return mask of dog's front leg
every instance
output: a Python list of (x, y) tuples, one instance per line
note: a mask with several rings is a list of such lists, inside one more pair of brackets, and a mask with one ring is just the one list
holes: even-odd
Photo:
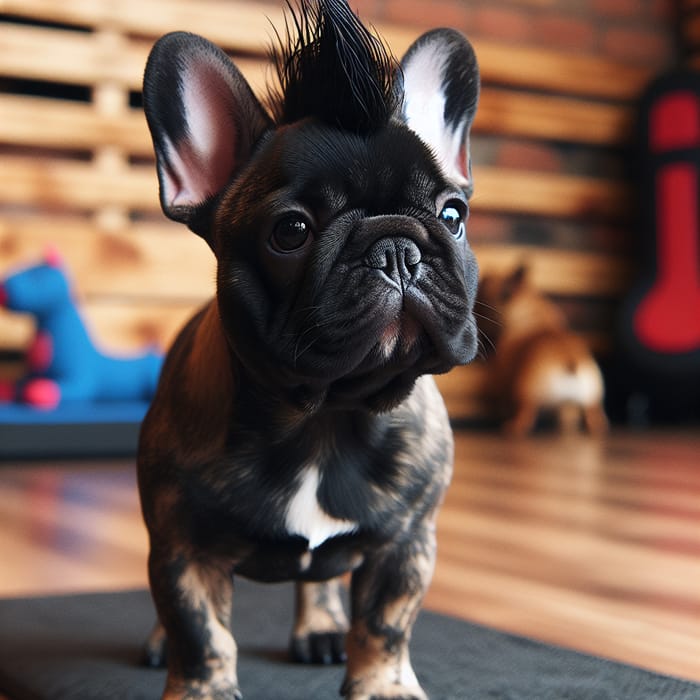
[(352, 620), (347, 645), (348, 660), (346, 678), (341, 691), (349, 700), (389, 699), (414, 700), (427, 700), (417, 680), (410, 661), (408, 648), (412, 627), (433, 572), (435, 557), (435, 526), (431, 521), (410, 533), (401, 542), (388, 545), (380, 551), (367, 556), (362, 566), (353, 574), (351, 591), (352, 599)]
[(230, 630), (233, 592), (233, 583), (229, 568), (217, 560), (202, 561), (179, 554), (177, 557), (153, 547), (149, 559), (149, 573), (152, 591), (159, 618), (167, 634), (167, 658), (168, 674), (163, 700), (192, 700), (196, 698), (209, 698), (215, 700), (229, 700), (240, 699), (236, 670), (237, 648)]
[(296, 662), (329, 664), (345, 662), (345, 637), (349, 626), (341, 597), (341, 577), (323, 582), (297, 582), (296, 587), (296, 601), (295, 622), (290, 647), (291, 656)]

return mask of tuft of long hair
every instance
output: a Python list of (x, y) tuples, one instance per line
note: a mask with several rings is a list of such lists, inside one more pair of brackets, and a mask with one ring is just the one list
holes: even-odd
[(287, 1), (290, 15), (285, 17), (286, 38), (276, 34), (279, 46), (271, 51), (279, 83), (279, 90), (271, 89), (269, 96), (273, 115), (278, 126), (307, 118), (315, 118), (327, 124), (358, 133), (374, 131), (386, 125), (399, 106), (401, 95), (398, 64), (382, 41), (365, 28), (344, 0), (299, 0), (298, 11)]

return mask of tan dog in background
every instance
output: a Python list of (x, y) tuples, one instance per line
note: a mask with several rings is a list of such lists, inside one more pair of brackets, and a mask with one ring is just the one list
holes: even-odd
[(529, 434), (542, 410), (555, 411), (561, 429), (569, 430), (579, 426), (581, 421), (590, 433), (599, 434), (606, 431), (608, 423), (602, 404), (604, 389), (601, 371), (583, 339), (568, 329), (567, 321), (559, 308), (536, 289), (529, 280), (527, 268), (522, 265), (509, 274), (484, 274), (480, 283), (477, 306), (483, 319), (480, 323), (481, 331), (494, 346), (495, 352), (489, 360), (489, 388), (501, 401), (501, 415), (505, 418), (504, 429), (510, 434), (521, 436)]

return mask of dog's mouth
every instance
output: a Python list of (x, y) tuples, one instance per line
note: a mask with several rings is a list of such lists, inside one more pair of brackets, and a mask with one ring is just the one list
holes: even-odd
[[(424, 374), (440, 374), (473, 359), (476, 332), (468, 303), (445, 304), (444, 297), (437, 304), (435, 298), (417, 287), (401, 290), (379, 286), (370, 302), (359, 304), (353, 308), (350, 304), (321, 307), (318, 315), (300, 314), (297, 318), (300, 322), (285, 335), (292, 340), (281, 345), (280, 362), (275, 366), (274, 376), (287, 390), (294, 401), (311, 410), (323, 404), (349, 407), (358, 405), (381, 411), (395, 406), (408, 395), (418, 377)], [(268, 381), (269, 377), (262, 375), (260, 380)]]
[(416, 379), (421, 375), (441, 373), (451, 369), (455, 364), (451, 359), (447, 359), (415, 316), (404, 311), (394, 320), (390, 321), (372, 349), (360, 364), (343, 376), (332, 381), (328, 387), (327, 402), (339, 405), (355, 404), (359, 402), (375, 410), (387, 410), (401, 401), (411, 390)]
[(440, 374), (448, 371), (461, 361), (452, 354), (446, 354), (445, 349), (447, 341), (443, 339), (438, 344), (415, 318), (402, 314), (400, 318), (389, 322), (371, 349), (358, 364), (329, 378), (321, 377), (302, 379), (291, 393), (297, 402), (307, 410), (315, 410), (322, 405), (339, 409), (353, 409), (361, 406), (374, 412), (385, 412), (394, 408), (410, 394), (418, 377), (425, 374)]
[(386, 328), (381, 334), (374, 353), (386, 361), (390, 361), (392, 357), (400, 355), (408, 355), (419, 341), (422, 331), (421, 325), (412, 317), (402, 311), (397, 318), (390, 322)]
[(418, 320), (414, 316), (400, 310), (397, 314), (387, 314), (384, 327), (375, 331), (371, 336), (354, 343), (352, 337), (345, 339), (346, 346), (354, 345), (362, 350), (357, 354), (348, 352), (345, 360), (334, 366), (332, 374), (302, 377), (296, 374), (297, 383), (292, 393), (300, 404), (309, 408), (323, 404), (337, 408), (354, 408), (361, 405), (372, 410), (381, 411), (388, 410), (402, 400), (410, 391), (417, 377), (430, 372), (437, 366), (438, 353)]

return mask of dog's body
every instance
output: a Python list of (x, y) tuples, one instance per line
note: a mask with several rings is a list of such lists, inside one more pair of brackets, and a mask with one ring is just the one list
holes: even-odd
[[(444, 405), (430, 375), (474, 358), (477, 334), (472, 312), (477, 280), (476, 266), (464, 234), (470, 179), (468, 136), (478, 93), (478, 74), (472, 50), (461, 36), (446, 29), (427, 34), (406, 54), (401, 82), (385, 52), (338, 0), (303, 5), (295, 24), (299, 32), (278, 60), (284, 90), (271, 121), (227, 57), (201, 38), (185, 34), (167, 35), (153, 50), (146, 73), (143, 97), (157, 155), (163, 210), (204, 237), (218, 258), (217, 297), (187, 324), (168, 355), (157, 394), (143, 426), (139, 452), (139, 487), (151, 544), (148, 573), (161, 624), (148, 643), (151, 662), (161, 662), (167, 635), (167, 698), (238, 698), (235, 643), (229, 629), (235, 573), (263, 581), (297, 580), (297, 612), (291, 647), (293, 658), (306, 662), (348, 662), (343, 692), (350, 698), (424, 698), (408, 658), (410, 631), (432, 572), (435, 546), (434, 517), (451, 474), (452, 438)], [(350, 622), (340, 604), (338, 577), (352, 570)]]
[(486, 313), (494, 316), (490, 326), (487, 319), (480, 326), (496, 347), (490, 364), (489, 385), (494, 394), (500, 398), (505, 431), (516, 436), (523, 436), (532, 430), (541, 411), (555, 411), (561, 427), (567, 431), (577, 426), (581, 418), (588, 431), (597, 435), (607, 429), (607, 421), (602, 405), (604, 387), (600, 369), (583, 339), (571, 331), (561, 310), (529, 282), (526, 267), (520, 266), (510, 273), (485, 275), (481, 281), (478, 298)]

